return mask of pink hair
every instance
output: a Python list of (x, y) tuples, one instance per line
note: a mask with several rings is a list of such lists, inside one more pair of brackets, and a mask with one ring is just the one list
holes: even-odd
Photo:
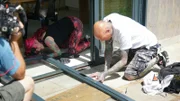
[(36, 47), (33, 47), (34, 41), (35, 43), (36, 38), (32, 37), (25, 40), (25, 55), (31, 54), (30, 53), (32, 48), (34, 48)]
[(35, 40), (36, 40), (40, 41), (43, 34), (47, 29), (47, 27), (43, 27), (41, 28), (40, 28), (36, 31), (32, 37), (25, 40), (25, 55), (27, 55), (31, 53), (31, 49), (36, 47), (33, 47)]

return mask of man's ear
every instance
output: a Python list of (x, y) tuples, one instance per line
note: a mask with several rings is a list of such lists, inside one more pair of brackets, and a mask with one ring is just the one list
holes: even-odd
[(109, 27), (108, 29), (106, 26), (105, 33), (109, 33), (110, 29), (109, 31)]
[(106, 31), (104, 32), (107, 33), (112, 34), (112, 28), (110, 24), (107, 24), (105, 28)]
[(106, 27), (105, 31), (105, 35), (106, 33), (108, 37), (111, 37), (112, 33), (111, 28), (110, 27)]

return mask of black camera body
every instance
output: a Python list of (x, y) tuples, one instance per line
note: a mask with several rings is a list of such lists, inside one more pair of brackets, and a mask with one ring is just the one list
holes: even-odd
[(17, 17), (14, 16), (14, 7), (6, 7), (8, 8), (4, 7), (7, 5), (0, 4), (0, 36), (3, 36), (8, 37), (13, 30), (14, 28), (19, 26), (18, 23)]
[(25, 12), (21, 5), (13, 5), (9, 3), (2, 3), (1, 1), (0, 6), (0, 37), (4, 37), (8, 39), (15, 27), (20, 27), (19, 24), (19, 22), (17, 16), (13, 15), (16, 13), (19, 14), (20, 20), (25, 20), (27, 21), (26, 13)]

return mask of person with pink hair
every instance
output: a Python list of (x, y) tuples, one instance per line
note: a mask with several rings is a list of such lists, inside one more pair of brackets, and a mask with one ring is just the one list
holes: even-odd
[(38, 29), (32, 37), (25, 40), (25, 55), (28, 56), (34, 55), (36, 54), (40, 54), (41, 50), (43, 50), (45, 46), (54, 52), (51, 54), (46, 55), (50, 57), (55, 57), (63, 55), (60, 49), (61, 48), (68, 48), (68, 52), (67, 53), (71, 55), (75, 55), (81, 52), (86, 49), (90, 46), (90, 42), (88, 39), (84, 38), (82, 38), (83, 32), (83, 25), (81, 21), (76, 17), (70, 16), (66, 17), (65, 17), (50, 25), (46, 28), (45, 27)]

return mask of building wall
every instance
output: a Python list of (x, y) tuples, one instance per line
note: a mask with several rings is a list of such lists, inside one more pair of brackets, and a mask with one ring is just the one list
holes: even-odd
[(157, 35), (158, 39), (163, 39), (172, 37), (180, 34), (180, 0), (147, 0), (147, 10), (146, 21), (146, 25), (148, 28), (149, 29)]

